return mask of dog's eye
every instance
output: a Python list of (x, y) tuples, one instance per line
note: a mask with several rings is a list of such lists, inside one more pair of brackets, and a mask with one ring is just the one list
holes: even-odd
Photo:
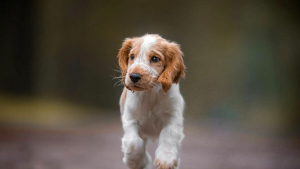
[(158, 62), (160, 59), (158, 57), (154, 56), (151, 58), (151, 62)]
[(130, 57), (131, 60), (135, 59), (134, 58), (134, 54), (131, 54)]

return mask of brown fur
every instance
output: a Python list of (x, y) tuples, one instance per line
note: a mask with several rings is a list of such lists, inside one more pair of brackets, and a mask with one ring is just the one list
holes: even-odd
[(157, 169), (174, 169), (178, 164), (176, 159), (175, 161), (174, 159), (173, 164), (170, 164), (162, 163), (159, 161), (161, 160), (155, 159), (154, 163), (157, 167)]
[[(125, 79), (127, 72), (128, 65), (133, 61), (129, 60), (130, 55), (133, 54), (134, 54), (136, 57), (140, 49), (141, 44), (140, 40), (141, 42), (140, 38), (126, 38), (122, 45), (121, 49), (119, 51), (118, 55), (118, 59), (119, 65), (121, 69), (122, 82), (127, 89), (132, 90), (126, 86), (125, 83)], [(138, 46), (132, 51), (135, 51), (134, 53), (132, 52), (130, 54), (130, 52), (133, 47), (133, 45)]]
[(182, 53), (178, 44), (172, 42), (172, 43), (167, 44), (167, 49), (165, 55), (166, 56), (165, 61), (165, 69), (158, 79), (158, 83), (159, 82), (162, 84), (164, 92), (167, 92), (170, 88), (173, 82), (174, 83), (178, 83), (181, 77), (184, 78), (185, 76), (185, 72), (184, 72), (186, 68), (183, 61), (182, 54)]

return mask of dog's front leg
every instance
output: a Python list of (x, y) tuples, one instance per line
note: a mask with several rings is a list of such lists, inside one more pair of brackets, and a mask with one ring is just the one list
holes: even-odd
[(158, 169), (177, 169), (179, 164), (179, 154), (181, 146), (182, 139), (184, 138), (183, 129), (183, 118), (179, 112), (177, 116), (171, 117), (170, 121), (169, 122), (162, 130), (159, 137), (159, 145), (156, 151), (155, 156), (156, 154), (155, 162), (154, 162)]
[(123, 161), (130, 169), (150, 169), (151, 167), (150, 161), (151, 159), (150, 155), (145, 151), (146, 140), (143, 140), (138, 134), (138, 130), (137, 121), (134, 119), (132, 119), (125, 115), (123, 115), (122, 120), (124, 132), (124, 136), (122, 139), (122, 151), (124, 152), (124, 156)]

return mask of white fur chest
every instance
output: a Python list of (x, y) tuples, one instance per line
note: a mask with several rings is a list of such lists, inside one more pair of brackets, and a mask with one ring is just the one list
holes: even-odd
[(176, 103), (178, 99), (180, 101), (181, 95), (175, 94), (179, 92), (179, 85), (173, 85), (171, 90), (167, 93), (164, 93), (160, 85), (155, 87), (146, 91), (141, 92), (137, 92), (131, 93), (133, 92), (128, 91), (125, 104), (125, 112), (130, 112), (130, 115), (133, 120), (136, 120), (139, 130), (139, 136), (144, 137), (157, 138), (163, 127), (169, 120), (169, 117), (172, 116), (173, 108)]
[(164, 107), (162, 103), (163, 98), (167, 98), (167, 95), (163, 93), (161, 87), (157, 87), (146, 91), (140, 92), (128, 92), (125, 104), (125, 109), (132, 113), (131, 114), (132, 118), (136, 120), (139, 130), (139, 135), (142, 137), (146, 137), (157, 138), (164, 124), (165, 118), (161, 118), (161, 116), (165, 116), (164, 115), (166, 104)]

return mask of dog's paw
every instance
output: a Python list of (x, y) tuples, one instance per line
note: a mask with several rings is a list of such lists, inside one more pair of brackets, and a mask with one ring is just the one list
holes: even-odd
[(134, 137), (134, 138), (125, 139), (124, 137), (122, 140), (122, 149), (124, 153), (128, 155), (134, 154), (138, 155), (136, 154), (143, 154), (144, 148), (143, 149), (144, 145), (144, 141), (140, 138), (138, 137)]
[(176, 159), (168, 161), (164, 161), (159, 159), (155, 159), (154, 163), (157, 169), (174, 169), (176, 168), (178, 164)]

